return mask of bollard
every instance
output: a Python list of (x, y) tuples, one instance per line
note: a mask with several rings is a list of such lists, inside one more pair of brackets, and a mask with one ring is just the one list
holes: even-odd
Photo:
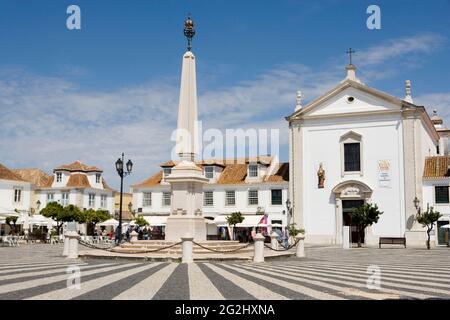
[(350, 249), (350, 227), (348, 226), (343, 226), (343, 228), (342, 233), (343, 231), (342, 241), (343, 249)]
[(304, 242), (305, 236), (302, 234), (298, 234), (295, 238), (297, 241), (296, 256), (300, 258), (301, 257), (305, 257)]
[(278, 242), (277, 237), (278, 239), (278, 234), (276, 232), (272, 232), (270, 236), (271, 240), (271, 245), (272, 249), (277, 250), (278, 250)]
[(66, 257), (67, 257), (69, 252), (69, 239), (67, 235), (67, 231), (65, 231), (64, 234), (64, 246), (63, 253), (62, 255)]
[(193, 263), (193, 237), (191, 237), (187, 235), (187, 236), (181, 238), (182, 244), (182, 263)]
[(137, 232), (133, 230), (130, 234), (131, 240), (130, 238), (130, 242), (137, 242), (138, 240), (138, 234)]
[(259, 263), (260, 262), (264, 262), (264, 243), (265, 237), (260, 233), (258, 233), (254, 238), (254, 255), (253, 262)]
[(69, 243), (68, 252), (67, 258), (72, 259), (77, 259), (78, 257), (78, 241), (80, 237), (76, 231), (68, 231), (66, 234), (66, 241)]

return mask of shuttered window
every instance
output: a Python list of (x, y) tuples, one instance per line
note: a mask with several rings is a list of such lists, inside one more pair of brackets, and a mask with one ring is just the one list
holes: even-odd
[(449, 187), (447, 186), (435, 186), (435, 203), (449, 203)]

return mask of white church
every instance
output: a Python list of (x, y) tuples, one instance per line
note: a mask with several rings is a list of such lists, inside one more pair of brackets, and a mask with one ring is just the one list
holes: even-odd
[(443, 242), (444, 231), (438, 227), (449, 223), (450, 213), (448, 187), (450, 183), (448, 153), (448, 131), (436, 113), (431, 119), (424, 106), (415, 105), (412, 98), (410, 81), (406, 81), (406, 97), (398, 98), (365, 85), (356, 77), (356, 67), (350, 63), (347, 67), (347, 77), (331, 90), (304, 106), (301, 102), (301, 92), (297, 93), (297, 105), (294, 112), (286, 118), (289, 124), (289, 194), (293, 207), (293, 221), (300, 227), (306, 229), (306, 243), (337, 245), (342, 245), (343, 226), (350, 226), (353, 242), (357, 237), (356, 228), (351, 228), (350, 210), (366, 202), (376, 203), (383, 213), (378, 222), (366, 230), (364, 241), (368, 246), (378, 245), (379, 237), (405, 237), (408, 246), (424, 246), (426, 233), (415, 221), (416, 214), (432, 206), (444, 215), (439, 222), (432, 240)]

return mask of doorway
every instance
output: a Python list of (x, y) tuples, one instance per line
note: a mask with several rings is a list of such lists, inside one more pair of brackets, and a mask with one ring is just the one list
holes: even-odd
[[(364, 200), (342, 200), (343, 225), (345, 226), (349, 226), (350, 228), (351, 243), (357, 243), (358, 241), (358, 230), (356, 226), (352, 224), (352, 219), (350, 215), (350, 214), (354, 209), (359, 207), (364, 204)], [(361, 242), (364, 243), (364, 234), (362, 234), (361, 237)]]
[(447, 245), (449, 242), (449, 233), (450, 229), (444, 228), (441, 227), (449, 223), (449, 221), (439, 221), (437, 222), (438, 236), (438, 245)]

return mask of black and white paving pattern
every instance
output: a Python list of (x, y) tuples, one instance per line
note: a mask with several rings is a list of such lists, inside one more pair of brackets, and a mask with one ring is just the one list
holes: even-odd
[(238, 262), (220, 262), (185, 264), (162, 262), (147, 262), (128, 260), (68, 260), (61, 257), (62, 247), (57, 245), (44, 245), (36, 244), (17, 247), (0, 247), (0, 300), (31, 299), (78, 299), (101, 300), (125, 299), (140, 300), (146, 299), (205, 300), (238, 299), (242, 300), (265, 299), (321, 299), (334, 300), (357, 299), (450, 299), (450, 248), (420, 249), (377, 249), (373, 248), (344, 250), (338, 248), (316, 247), (306, 248), (307, 257), (303, 259), (291, 258), (259, 264)]

